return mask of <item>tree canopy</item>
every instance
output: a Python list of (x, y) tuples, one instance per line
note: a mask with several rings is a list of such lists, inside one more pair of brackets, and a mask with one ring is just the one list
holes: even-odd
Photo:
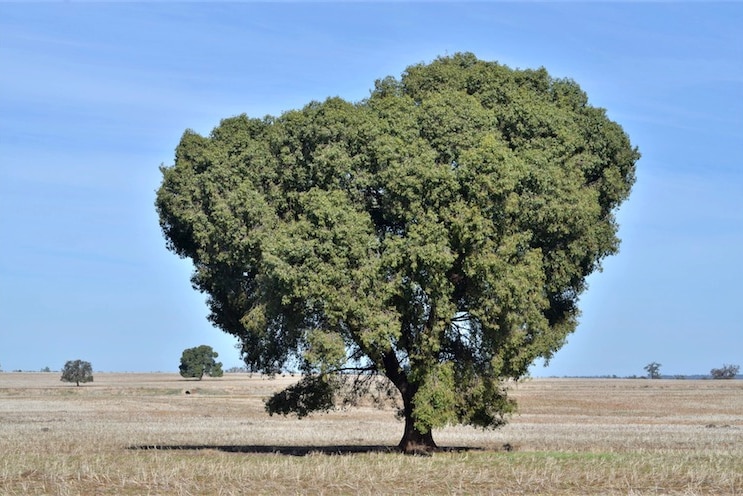
[(660, 368), (662, 364), (656, 362), (652, 362), (644, 367), (648, 374), (648, 378), (653, 379), (660, 379), (661, 377)]
[(737, 365), (728, 364), (724, 364), (721, 368), (715, 368), (711, 369), (710, 374), (713, 379), (734, 379), (737, 375), (741, 367)]
[(601, 259), (618, 252), (614, 211), (630, 194), (639, 155), (620, 126), (606, 117), (605, 110), (591, 106), (586, 95), (573, 80), (551, 78), (546, 70), (517, 70), (464, 53), (409, 67), (400, 78), (379, 79), (368, 98), (354, 104), (335, 97), (272, 117), (252, 118), (243, 115), (223, 120), (207, 138), (187, 129), (176, 150), (174, 165), (160, 168), (164, 177), (155, 202), (169, 250), (194, 262), (193, 287), (207, 294), (211, 322), (240, 340), (243, 359), (251, 370), (275, 373), (292, 360), (298, 360), (305, 379), (267, 401), (268, 412), (305, 414), (330, 408), (347, 389), (340, 388), (339, 371), (386, 377), (398, 391), (406, 424), (400, 447), (435, 446), (430, 430), (453, 422), (493, 428), (503, 423), (514, 405), (504, 385), (523, 376), (536, 358), (549, 359), (576, 327), (579, 295), (586, 289), (586, 277), (600, 268)]
[(180, 375), (185, 378), (197, 378), (201, 380), (205, 374), (210, 377), (219, 377), (223, 376), (222, 363), (214, 361), (219, 355), (209, 345), (201, 345), (196, 347), (186, 349), (183, 351), (179, 367)]
[(66, 382), (75, 382), (77, 387), (81, 383), (93, 382), (93, 372), (91, 363), (83, 360), (71, 360), (66, 362), (62, 370), (61, 381)]

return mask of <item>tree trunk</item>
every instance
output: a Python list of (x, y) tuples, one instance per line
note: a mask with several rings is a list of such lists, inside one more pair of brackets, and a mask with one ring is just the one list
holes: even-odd
[(410, 454), (421, 454), (428, 453), (435, 450), (437, 446), (434, 441), (431, 431), (424, 433), (415, 427), (413, 415), (414, 408), (413, 401), (414, 392), (417, 391), (417, 387), (408, 387), (403, 395), (403, 399), (405, 423), (405, 428), (403, 436), (398, 446), (401, 451)]
[(405, 424), (405, 430), (398, 447), (402, 452), (410, 454), (416, 454), (429, 453), (437, 448), (430, 430), (425, 434), (416, 429), (412, 417), (406, 413)]
[(386, 375), (398, 389), (402, 397), (404, 407), (405, 429), (403, 436), (397, 447), (405, 453), (414, 454), (418, 454), (429, 453), (437, 448), (432, 435), (431, 431), (424, 433), (417, 429), (414, 424), (413, 413), (414, 410), (413, 399), (418, 389), (418, 386), (409, 382), (406, 375), (400, 366), (394, 353), (390, 351), (384, 355), (383, 359)]

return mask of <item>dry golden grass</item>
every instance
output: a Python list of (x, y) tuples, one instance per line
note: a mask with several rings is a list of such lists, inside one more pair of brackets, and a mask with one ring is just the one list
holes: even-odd
[(502, 430), (486, 431), (454, 426), (434, 433), (440, 446), (471, 448), (434, 454), (430, 457), (405, 456), (391, 451), (403, 430), (392, 411), (367, 407), (339, 411), (302, 420), (265, 415), (262, 399), (292, 379), (268, 380), (237, 373), (198, 382), (182, 380), (177, 374), (95, 374), (95, 382), (78, 387), (60, 382), (58, 373), (4, 373), (0, 375), (0, 495), (155, 494), (551, 494), (743, 494), (743, 381), (709, 381), (536, 379), (519, 384), (512, 393), (519, 399), (520, 413)]

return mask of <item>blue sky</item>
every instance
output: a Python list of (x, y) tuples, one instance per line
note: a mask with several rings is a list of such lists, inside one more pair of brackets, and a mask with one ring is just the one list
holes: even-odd
[(409, 65), (464, 50), (517, 68), (545, 67), (553, 76), (573, 78), (583, 87), (593, 105), (606, 108), (610, 117), (620, 123), (643, 153), (633, 194), (619, 212), (621, 253), (605, 262), (603, 272), (590, 277), (590, 289), (583, 295), (581, 324), (548, 367), (534, 366), (533, 375), (641, 375), (646, 364), (656, 360), (665, 374), (706, 373), (724, 363), (743, 364), (743, 90), (743, 3), (313, 3), (63, 3), (0, 3), (0, 366), (5, 370), (60, 369), (67, 359), (90, 360), (97, 371), (176, 371), (184, 348), (205, 344), (214, 346), (226, 368), (240, 363), (234, 339), (209, 325), (203, 296), (190, 288), (190, 265), (166, 250), (153, 204), (160, 178), (159, 165), (172, 163), (175, 145), (187, 127), (206, 135), (223, 118), (242, 113), (257, 117), (276, 114), (334, 95), (354, 102), (366, 97), (376, 78), (399, 74)]

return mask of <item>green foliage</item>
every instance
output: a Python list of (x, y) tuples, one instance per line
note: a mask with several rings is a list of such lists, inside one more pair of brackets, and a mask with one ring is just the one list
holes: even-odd
[(328, 375), (308, 375), (301, 378), (299, 382), (274, 395), (266, 401), (265, 407), (267, 412), (271, 415), (275, 413), (285, 415), (292, 413), (302, 418), (314, 412), (326, 412), (334, 408), (334, 397), (338, 390), (340, 385), (338, 380)]
[(305, 368), (310, 366), (310, 371), (315, 371), (323, 374), (340, 369), (345, 363), (347, 359), (345, 345), (342, 338), (337, 333), (333, 333), (320, 330), (312, 330), (307, 333), (307, 348), (304, 354), (304, 360)]
[(93, 375), (92, 366), (90, 362), (79, 360), (72, 360), (66, 362), (62, 370), (61, 381), (66, 382), (75, 382), (78, 387), (82, 383), (93, 382)]
[(223, 376), (222, 363), (214, 361), (219, 355), (210, 346), (204, 345), (187, 349), (183, 351), (179, 368), (181, 377), (192, 378), (197, 377), (200, 381), (205, 374), (210, 377), (219, 377)]
[(660, 371), (661, 364), (656, 362), (652, 362), (643, 368), (647, 371), (649, 379), (660, 379), (661, 376)]
[(454, 423), (458, 420), (456, 407), (458, 403), (457, 385), (455, 381), (453, 365), (450, 361), (436, 366), (426, 374), (424, 381), (413, 398), (414, 410), (414, 426), (422, 433), (427, 433), (433, 428), (442, 427), (449, 423)]
[(194, 262), (193, 286), (208, 295), (212, 323), (238, 338), (248, 369), (273, 374), (297, 360), (306, 380), (287, 391), (282, 400), (269, 401), (269, 411), (289, 412), (288, 404), (306, 414), (312, 406), (325, 409), (342, 392), (321, 378), (339, 369), (386, 376), (400, 392), (404, 414), (421, 433), (450, 422), (492, 427), (501, 425), (514, 406), (503, 384), (523, 376), (536, 358), (549, 359), (576, 327), (579, 295), (586, 289), (586, 276), (600, 269), (601, 259), (618, 251), (614, 211), (629, 195), (639, 154), (619, 125), (607, 119), (604, 110), (590, 106), (586, 95), (574, 81), (551, 78), (545, 70), (514, 70), (464, 53), (409, 67), (400, 80), (390, 77), (377, 81), (369, 99), (353, 104), (334, 97), (276, 117), (252, 119), (244, 115), (223, 120), (207, 138), (186, 130), (177, 148), (174, 166), (162, 167), (163, 180), (155, 201), (169, 249)]

